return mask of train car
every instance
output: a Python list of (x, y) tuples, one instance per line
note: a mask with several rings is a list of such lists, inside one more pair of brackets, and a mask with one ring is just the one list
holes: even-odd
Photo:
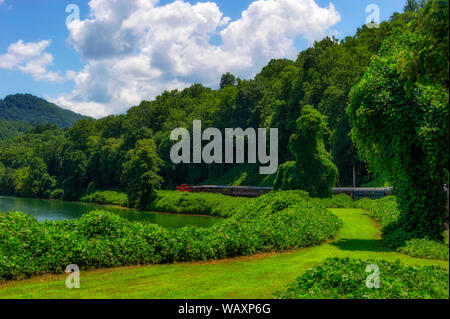
[(334, 188), (333, 190), (333, 194), (335, 195), (342, 194), (346, 194), (355, 199), (366, 197), (373, 199), (381, 198), (383, 197), (390, 196), (392, 192), (392, 188), (391, 187), (385, 188), (358, 188), (344, 187), (340, 187), (338, 188)]
[(272, 187), (261, 187), (241, 186), (236, 186), (232, 187), (232, 196), (251, 197), (257, 197), (272, 191)]
[(220, 194), (232, 196), (232, 187), (228, 186), (223, 186), (209, 185), (206, 185), (202, 186), (196, 186), (196, 190), (197, 192), (212, 193), (220, 193)]

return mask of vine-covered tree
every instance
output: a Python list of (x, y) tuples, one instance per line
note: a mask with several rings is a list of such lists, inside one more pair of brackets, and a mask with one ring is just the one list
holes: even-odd
[(324, 135), (328, 130), (326, 119), (320, 112), (308, 105), (303, 107), (301, 115), (297, 120), (297, 132), (292, 135), (290, 139), (290, 149), (295, 158), (295, 162), (288, 162), (280, 166), (278, 172), (274, 185), (275, 189), (280, 189), (284, 190), (291, 189), (301, 189), (307, 191), (311, 196), (318, 197), (331, 197), (332, 193), (332, 188), (336, 185), (338, 170), (331, 160), (331, 156), (326, 150), (324, 144)]
[[(409, 30), (402, 29), (385, 41), (380, 55), (374, 58), (360, 83), (352, 89), (348, 110), (352, 127), (352, 136), (362, 155), (371, 164), (372, 168), (380, 172), (385, 172), (391, 177), (401, 212), (400, 222), (384, 233), (399, 244), (410, 238), (425, 238), (442, 240), (448, 213), (445, 207), (447, 197), (442, 185), (448, 183), (449, 143), (448, 45), (448, 1), (429, 1)], [(438, 20), (433, 25), (433, 18)]]

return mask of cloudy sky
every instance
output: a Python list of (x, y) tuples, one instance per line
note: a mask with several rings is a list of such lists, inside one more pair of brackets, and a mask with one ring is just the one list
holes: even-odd
[(0, 0), (0, 98), (13, 93), (30, 93), (47, 99), (62, 107), (95, 117), (121, 113), (144, 99), (152, 99), (164, 90), (187, 87), (193, 83), (200, 83), (215, 88), (218, 84), (222, 73), (230, 72), (242, 78), (251, 78), (272, 58), (295, 58), (299, 52), (329, 34), (340, 38), (354, 34), (356, 28), (364, 24), (370, 13), (366, 12), (367, 5), (375, 4), (379, 7), (381, 20), (386, 20), (396, 11), (401, 11), (406, 0), (220, 0), (205, 2), (181, 0), (94, 0), (88, 1), (64, 0)]

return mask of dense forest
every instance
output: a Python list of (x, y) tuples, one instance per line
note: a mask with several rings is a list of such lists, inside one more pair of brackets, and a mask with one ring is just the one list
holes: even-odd
[[(133, 107), (125, 114), (109, 116), (98, 120), (83, 118), (66, 130), (60, 121), (53, 125), (36, 125), (30, 132), (0, 142), (0, 193), (19, 196), (76, 200), (95, 189), (115, 189), (127, 191), (132, 204), (145, 206), (154, 188), (172, 189), (181, 183), (198, 184), (203, 183), (275, 186), (279, 188), (302, 188), (317, 196), (330, 196), (329, 188), (336, 185), (345, 186), (360, 185), (374, 178), (373, 173), (384, 174), (390, 170), (358, 152), (352, 138), (357, 139), (357, 131), (350, 135), (352, 127), (357, 121), (353, 116), (351, 121), (346, 111), (351, 90), (361, 81), (371, 62), (391, 45), (402, 45), (406, 33), (426, 40), (426, 34), (440, 34), (441, 38), (432, 38), (432, 43), (448, 53), (448, 37), (441, 37), (448, 25), (435, 23), (429, 31), (425, 19), (432, 19), (421, 5), (405, 7), (405, 13), (395, 13), (389, 21), (381, 23), (378, 28), (360, 27), (354, 36), (340, 40), (327, 37), (300, 53), (295, 61), (280, 59), (271, 61), (251, 80), (237, 78), (229, 73), (222, 75), (219, 89), (213, 89), (197, 84), (183, 90), (165, 91), (154, 99)], [(194, 119), (201, 119), (204, 127), (228, 128), (269, 127), (279, 129), (279, 175), (259, 175), (257, 164), (173, 164), (170, 159), (170, 150), (174, 142), (170, 140), (170, 132), (176, 127), (185, 127), (191, 130)], [(428, 70), (417, 69), (417, 63), (408, 63), (407, 57), (400, 57), (409, 73), (405, 75), (405, 87), (412, 86), (418, 74), (423, 79), (445, 65), (448, 73), (448, 58), (442, 57), (441, 65), (413, 45), (409, 55), (428, 57)], [(0, 100), (1, 117), (8, 110), (7, 119), (14, 119), (12, 103), (30, 107), (26, 94)], [(430, 1), (431, 16), (448, 14), (448, 1), (443, 1), (444, 7), (435, 8), (441, 1)], [(445, 103), (445, 95), (439, 103)]]
[[(69, 110), (63, 109), (41, 98), (39, 98), (30, 94), (16, 94), (7, 96), (2, 100), (0, 98), (0, 120), (18, 121), (27, 123), (44, 125), (48, 123), (55, 124), (61, 127), (69, 127), (75, 124), (79, 120), (86, 117)], [(4, 124), (0, 123), (0, 128), (2, 128)]]
[(26, 132), (30, 130), (33, 126), (30, 124), (25, 122), (13, 121), (9, 121), (1, 119), (0, 120), (0, 140), (2, 140), (14, 137)]

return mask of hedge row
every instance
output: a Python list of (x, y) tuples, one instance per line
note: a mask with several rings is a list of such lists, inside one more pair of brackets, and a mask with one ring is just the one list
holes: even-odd
[(62, 273), (68, 264), (77, 264), (84, 270), (109, 267), (155, 263), (169, 263), (177, 261), (196, 261), (227, 258), (263, 252), (278, 251), (321, 244), (335, 236), (342, 224), (340, 220), (301, 192), (271, 193), (248, 201), (230, 218), (209, 228), (186, 227), (179, 229), (171, 229), (145, 222), (134, 222), (126, 220), (115, 214), (102, 211), (94, 211), (77, 220), (67, 221), (47, 221), (40, 223), (33, 217), (20, 213), (0, 214), (0, 280), (21, 278), (46, 273)]
[[(233, 197), (220, 194), (206, 193), (193, 193), (174, 191), (156, 191), (152, 198), (150, 204), (145, 208), (148, 210), (163, 212), (190, 214), (205, 215), (220, 217), (231, 217), (237, 210), (240, 207), (250, 199), (243, 197)], [(125, 207), (129, 207), (128, 199), (126, 193), (111, 191), (97, 191), (93, 193), (85, 196), (80, 201), (93, 203), (117, 205)]]
[[(444, 269), (434, 266), (406, 266), (399, 261), (391, 262), (380, 260), (370, 260), (364, 261), (359, 259), (341, 258), (329, 258), (322, 265), (312, 268), (296, 279), (294, 283), (290, 284), (285, 291), (279, 293), (277, 297), (285, 299), (407, 299), (449, 299), (449, 275)], [(379, 277), (380, 288), (367, 288), (366, 281), (369, 275), (374, 271), (366, 272), (366, 267), (372, 264), (377, 265), (380, 272)], [(369, 280), (373, 285), (375, 280)]]
[(147, 207), (148, 210), (167, 212), (176, 213), (193, 214), (208, 215), (220, 217), (230, 217), (244, 204), (249, 200), (249, 198), (241, 197), (233, 197), (220, 194), (206, 193), (193, 193), (174, 191), (157, 191), (151, 202)]
[(129, 204), (127, 194), (125, 193), (113, 191), (96, 191), (92, 193), (85, 196), (81, 198), (81, 201), (85, 202), (110, 205), (115, 205), (125, 207), (129, 207)]

